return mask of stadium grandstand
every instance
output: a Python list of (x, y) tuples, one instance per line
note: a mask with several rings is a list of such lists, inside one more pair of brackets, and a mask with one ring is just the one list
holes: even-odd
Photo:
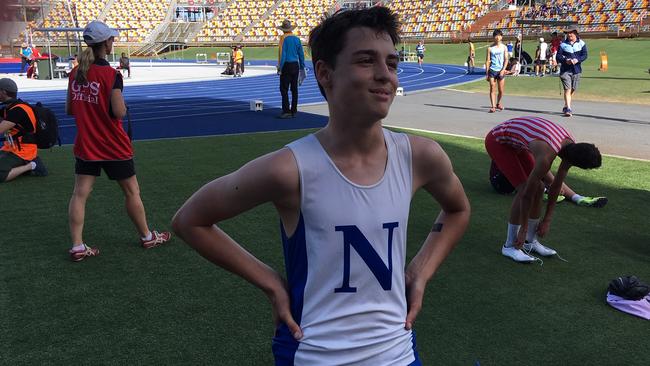
[[(130, 29), (118, 39), (118, 44), (128, 44), (137, 56), (151, 56), (170, 50), (169, 45), (192, 46), (227, 46), (239, 43), (250, 45), (271, 45), (276, 43), (280, 33), (277, 27), (285, 18), (297, 25), (294, 32), (305, 41), (310, 31), (323, 17), (344, 8), (365, 7), (379, 4), (387, 6), (398, 13), (403, 24), (402, 33), (406, 41), (423, 39), (429, 42), (459, 41), (468, 37), (487, 37), (495, 27), (503, 29), (505, 34), (521, 33), (532, 37), (551, 30), (552, 21), (576, 21), (582, 33), (597, 36), (636, 36), (650, 31), (648, 12), (649, 0), (584, 0), (542, 1), (464, 0), (218, 0), (9, 0), (11, 26), (5, 25), (0, 43), (4, 50), (17, 48), (22, 42), (42, 44), (46, 42), (61, 45), (78, 40), (79, 35), (73, 32), (40, 32), (36, 29), (82, 27), (91, 19), (101, 19), (114, 28)], [(551, 25), (536, 25), (523, 28), (517, 23), (518, 19), (548, 20)]]
[[(626, 0), (622, 1), (610, 0), (567, 0), (562, 2), (554, 2), (549, 5), (545, 4), (531, 6), (527, 5), (520, 7), (514, 12), (497, 21), (491, 22), (487, 25), (487, 29), (499, 28), (505, 30), (519, 31), (516, 19), (571, 21), (579, 24), (582, 33), (614, 33), (618, 35), (635, 34), (648, 30), (648, 8), (650, 4), (650, 0)], [(546, 32), (552, 30), (546, 26), (540, 28), (528, 28), (524, 30), (524, 34)]]

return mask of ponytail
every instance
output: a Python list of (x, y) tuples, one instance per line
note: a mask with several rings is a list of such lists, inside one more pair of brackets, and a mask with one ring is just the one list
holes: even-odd
[(91, 46), (87, 46), (82, 52), (79, 56), (78, 61), (78, 65), (77, 72), (75, 76), (75, 79), (78, 84), (84, 84), (87, 80), (87, 75), (91, 65), (95, 62), (95, 57), (93, 48)]

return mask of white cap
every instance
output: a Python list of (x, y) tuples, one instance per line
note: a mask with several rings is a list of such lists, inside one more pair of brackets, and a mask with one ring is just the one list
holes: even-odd
[(111, 37), (118, 37), (118, 31), (114, 29), (109, 28), (106, 24), (100, 21), (94, 20), (87, 24), (83, 32), (83, 36), (85, 43), (89, 45), (96, 44), (103, 42), (107, 40)]
[(539, 42), (544, 42), (544, 38), (542, 37), (540, 37), (539, 40)]

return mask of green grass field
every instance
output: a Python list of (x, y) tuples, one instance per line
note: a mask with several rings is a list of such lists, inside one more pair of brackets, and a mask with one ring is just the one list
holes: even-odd
[[(636, 39), (586, 39), (589, 57), (583, 64), (583, 72), (580, 85), (575, 97), (579, 100), (606, 101), (641, 104), (650, 104), (650, 75), (647, 71), (650, 67), (650, 39), (646, 38)], [(541, 97), (562, 98), (560, 83), (557, 77), (536, 78), (532, 77), (511, 77), (506, 79), (506, 95), (540, 96)], [(476, 82), (457, 86), (456, 89), (488, 93), (488, 83), (484, 79)], [(484, 48), (477, 49), (476, 63), (482, 67), (485, 63), (487, 43), (475, 46)], [(608, 59), (608, 71), (604, 72), (599, 71), (601, 51), (606, 52)], [(537, 44), (533, 41), (524, 42), (524, 49), (534, 58)], [(430, 62), (441, 62), (436, 60), (436, 48), (433, 49)], [(463, 45), (464, 57), (459, 58), (461, 63), (465, 61), (466, 55), (466, 45)], [(448, 52), (445, 56), (445, 60), (452, 61), (446, 58), (452, 53)], [(446, 45), (445, 48), (458, 47)], [(452, 55), (458, 57), (458, 51)]]
[[(103, 251), (99, 257), (72, 264), (68, 259), (67, 203), (73, 186), (73, 158), (70, 146), (44, 151), (42, 155), (52, 174), (46, 178), (25, 177), (0, 186), (3, 220), (0, 244), (0, 319), (0, 365), (71, 364), (106, 365), (159, 364), (271, 365), (271, 310), (262, 292), (235, 276), (212, 266), (177, 238), (165, 246), (147, 251), (138, 246), (137, 236), (123, 208), (121, 192), (115, 183), (100, 177), (87, 207), (85, 240)], [(487, 181), (488, 160), (481, 140), (430, 135), (441, 143), (450, 156), (473, 206), (472, 220), (466, 235), (428, 285), (424, 306), (416, 324), (420, 355), (425, 365), (500, 365), (647, 365), (648, 322), (613, 310), (604, 301), (607, 282), (620, 275), (634, 274), (650, 282), (650, 236), (646, 204), (650, 198), (650, 163), (605, 157), (602, 169), (590, 172), (571, 171), (569, 182), (579, 193), (608, 195), (610, 202), (604, 209), (580, 208), (567, 203), (560, 204), (546, 244), (557, 249), (569, 264), (556, 259), (545, 260), (543, 266), (518, 264), (500, 255), (511, 198), (493, 193)], [(308, 131), (135, 142), (138, 176), (152, 228), (168, 230), (171, 217), (192, 192), (215, 177), (231, 172), (249, 159), (278, 148)], [(257, 257), (284, 272), (278, 219), (271, 205), (264, 205), (220, 225)], [(426, 194), (418, 193), (413, 199), (410, 219), (408, 253), (413, 256), (428, 232), (439, 208)]]
[[(638, 39), (586, 39), (590, 57), (583, 65), (583, 74), (580, 86), (576, 96), (578, 100), (605, 101), (642, 104), (650, 104), (650, 75), (647, 71), (650, 67), (650, 38), (640, 38)], [(538, 78), (520, 77), (518, 78), (508, 78), (506, 84), (506, 95), (539, 96), (562, 99), (559, 81), (556, 77)], [(467, 57), (467, 44), (428, 44), (425, 61), (429, 63), (455, 64), (462, 65)], [(228, 48), (193, 48), (164, 55), (169, 59), (177, 58), (194, 59), (197, 52), (211, 55), (217, 52), (227, 52)], [(249, 60), (258, 59), (273, 60), (277, 58), (277, 47), (266, 47), (264, 48), (244, 48), (245, 54)], [(456, 86), (455, 89), (487, 93), (489, 87), (484, 79), (477, 82)], [(476, 42), (476, 66), (483, 66), (485, 62), (485, 54), (488, 43)], [(601, 50), (608, 54), (609, 71), (599, 72)], [(534, 57), (537, 45), (534, 41), (525, 41), (524, 49)], [(409, 44), (407, 48), (413, 51), (415, 45)]]

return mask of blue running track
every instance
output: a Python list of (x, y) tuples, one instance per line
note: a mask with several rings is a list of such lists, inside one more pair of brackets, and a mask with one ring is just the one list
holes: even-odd
[[(277, 75), (265, 75), (247, 78), (234, 78), (166, 84), (126, 86), (124, 92), (126, 102), (129, 106), (133, 127), (134, 139), (152, 139), (284, 130), (322, 127), (327, 123), (327, 117), (308, 113), (298, 113), (296, 118), (284, 120), (274, 118), (281, 112), (281, 99), (279, 91), (279, 79)], [(401, 87), (408, 93), (447, 86), (483, 78), (481, 71), (469, 76), (462, 66), (427, 64), (422, 71), (416, 64), (403, 63), (399, 67), (398, 74)], [(31, 103), (40, 101), (55, 112), (59, 119), (62, 142), (67, 145), (73, 142), (76, 129), (73, 118), (64, 114), (65, 90), (19, 93), (21, 98)], [(305, 104), (324, 102), (312, 72), (299, 89), (299, 104)], [(252, 113), (249, 109), (249, 102), (256, 99), (264, 101), (264, 111)], [(306, 66), (311, 70), (311, 63)]]

